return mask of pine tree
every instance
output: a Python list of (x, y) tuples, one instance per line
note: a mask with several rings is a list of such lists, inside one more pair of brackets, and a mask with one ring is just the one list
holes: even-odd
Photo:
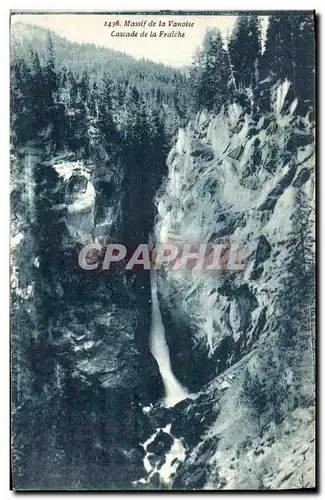
[(314, 246), (315, 244), (312, 223), (312, 208), (302, 186), (295, 192), (295, 210), (292, 215), (292, 225), (288, 240), (288, 247), (290, 251), (290, 257), (287, 264), (287, 272), (283, 278), (284, 290), (288, 292), (294, 290), (295, 294), (284, 294), (284, 300), (282, 316), (283, 320), (283, 334), (280, 340), (284, 346), (296, 346), (297, 336), (301, 330), (306, 331), (307, 337), (313, 334), (313, 306), (312, 302), (314, 295), (314, 280), (315, 276), (314, 259)]
[(236, 82), (237, 89), (245, 88), (256, 85), (258, 77), (258, 70), (261, 54), (261, 40), (259, 20), (258, 16), (238, 16), (235, 27), (229, 41), (228, 46), (229, 61), (231, 65), (233, 76)]
[(293, 74), (293, 57), (292, 34), (292, 14), (280, 13), (275, 15), (270, 16), (267, 32), (267, 39), (263, 56), (263, 74), (264, 78), (270, 77), (275, 81), (279, 79), (283, 81), (286, 77), (292, 82)]
[(85, 108), (88, 113), (89, 109), (90, 88), (89, 76), (87, 72), (83, 72), (81, 79), (78, 86), (79, 88), (81, 105)]
[(200, 108), (203, 101), (203, 96), (201, 90), (201, 81), (204, 69), (204, 64), (203, 59), (204, 55), (202, 50), (197, 50), (194, 54), (191, 66), (189, 70), (188, 89), (188, 100), (190, 111), (196, 112)]
[(292, 20), (293, 28), (292, 38), (293, 52), (293, 87), (295, 94), (298, 98), (298, 107), (297, 111), (301, 114), (305, 114), (314, 105), (315, 93), (315, 42), (314, 21), (313, 14), (301, 14), (293, 16)]
[(135, 86), (129, 86), (126, 93), (124, 105), (125, 117), (124, 131), (123, 131), (126, 143), (126, 148), (134, 151), (136, 155), (140, 154), (139, 148), (146, 143), (148, 137), (147, 122), (145, 103)]
[(266, 410), (268, 406), (268, 400), (266, 387), (265, 382), (261, 380), (261, 375), (257, 372), (252, 372), (247, 368), (245, 372), (243, 383), (241, 389), (240, 396), (242, 401), (251, 411), (255, 417), (259, 426), (261, 422), (261, 416)]
[(48, 46), (47, 44), (48, 52), (48, 56), (46, 65), (45, 69), (47, 89), (52, 99), (53, 99), (53, 96), (56, 91), (58, 86), (58, 82), (57, 75), (55, 69), (55, 58), (54, 53), (53, 42), (51, 37), (49, 34), (48, 39)]
[(267, 37), (264, 54), (262, 60), (262, 67), (263, 79), (268, 78), (273, 83), (287, 79), (292, 83), (291, 90), (293, 97), (298, 97), (298, 102), (297, 113), (304, 115), (313, 107), (315, 90), (315, 44), (314, 19), (312, 14), (290, 13), (291, 14), (281, 13), (270, 17), (267, 33)]
[(298, 13), (282, 14), (284, 13), (270, 16), (270, 18), (267, 34), (267, 38), (265, 51), (263, 55), (263, 78), (270, 78), (273, 83), (278, 80), (282, 81), (287, 78), (292, 84), (292, 89), (294, 96), (298, 98), (298, 104), (297, 113), (304, 114), (313, 106), (314, 100), (315, 78), (315, 48), (314, 19), (312, 14), (302, 14)]
[(30, 105), (28, 102), (30, 94), (31, 76), (30, 67), (26, 64), (24, 60), (19, 58), (14, 60), (11, 66), (11, 79), (10, 98), (11, 120), (11, 127), (12, 139), (14, 143), (22, 144), (30, 138), (30, 135), (34, 133), (33, 128), (34, 121), (32, 119), (32, 114)]
[(204, 107), (211, 111), (213, 109), (218, 111), (223, 103), (225, 103), (229, 96), (228, 83), (230, 72), (227, 58), (227, 54), (223, 46), (223, 42), (220, 31), (215, 29), (207, 30), (203, 43), (203, 49), (196, 53), (194, 58), (192, 67), (190, 71), (190, 91), (193, 96), (193, 104), (194, 112)]
[(102, 82), (98, 90), (98, 125), (101, 132), (105, 134), (105, 136), (109, 138), (111, 135), (115, 136), (115, 130), (116, 128), (113, 122), (113, 112), (112, 89), (112, 81), (107, 77), (105, 77)]
[(49, 33), (48, 37), (47, 52), (47, 60), (44, 71), (45, 87), (45, 106), (46, 106), (48, 122), (52, 128), (51, 138), (53, 143), (54, 148), (59, 149), (65, 140), (66, 136), (66, 130), (67, 126), (65, 120), (64, 104), (59, 102), (59, 89), (60, 77), (63, 77), (56, 71), (55, 64), (55, 56), (52, 38)]

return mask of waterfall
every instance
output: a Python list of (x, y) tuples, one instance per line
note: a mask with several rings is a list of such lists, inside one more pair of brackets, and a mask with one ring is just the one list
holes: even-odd
[(176, 378), (173, 373), (172, 370), (169, 353), (169, 349), (166, 340), (165, 331), (160, 310), (157, 292), (157, 277), (156, 273), (153, 269), (151, 272), (151, 289), (152, 311), (152, 319), (150, 337), (150, 349), (152, 354), (157, 361), (164, 386), (165, 392), (164, 403), (167, 408), (175, 405), (179, 402), (189, 397), (189, 393), (187, 391)]

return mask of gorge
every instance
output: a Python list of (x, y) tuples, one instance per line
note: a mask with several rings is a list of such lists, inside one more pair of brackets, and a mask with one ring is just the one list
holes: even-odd
[[(33, 55), (30, 66), (17, 56), (13, 79), (14, 95), (11, 156), (12, 418), (12, 482), (15, 490), (267, 490), (313, 488), (315, 484), (315, 261), (315, 169), (314, 122), (312, 111), (298, 112), (298, 101), (287, 78), (268, 83), (268, 92), (262, 89), (259, 101), (251, 88), (226, 99), (209, 111), (204, 105), (189, 117), (182, 111), (185, 99), (184, 78), (178, 71), (87, 46), (88, 72), (70, 73), (58, 57), (56, 74), (50, 60), (42, 65), (43, 31), (37, 32), (40, 57)], [(167, 243), (218, 246), (224, 259), (218, 269), (190, 268), (103, 267), (107, 245), (120, 245), (133, 251), (142, 243), (157, 245)], [(111, 66), (115, 80), (89, 80), (94, 56)], [(88, 245), (99, 245), (100, 265), (85, 252), (88, 268), (80, 264), (80, 252)], [(80, 54), (81, 47), (55, 39), (57, 54)], [(240, 249), (244, 264), (235, 269), (226, 265), (232, 248)], [(55, 88), (50, 96), (39, 93), (45, 80)], [(17, 44), (16, 51), (23, 54), (26, 46)]]
[[(151, 270), (110, 271), (110, 275), (79, 269), (76, 248), (97, 232), (94, 219), (98, 197), (97, 190), (106, 180), (102, 177), (94, 184), (95, 170), (64, 156), (48, 162), (46, 152), (33, 144), (20, 162), (28, 166), (26, 201), (32, 224), (27, 232), (18, 212), (13, 264), (23, 257), (25, 263), (14, 286), (20, 305), (18, 311), (20, 324), (47, 325), (48, 336), (34, 340), (43, 358), (33, 358), (41, 370), (53, 370), (54, 379), (46, 377), (37, 405), (32, 392), (15, 418), (27, 412), (37, 429), (43, 428), (49, 411), (53, 427), (47, 447), (35, 460), (44, 464), (42, 484), (52, 489), (64, 480), (67, 488), (125, 486), (137, 488), (224, 488), (232, 484), (241, 487), (282, 485), (286, 487), (296, 483), (299, 474), (310, 475), (299, 457), (312, 427), (312, 344), (298, 320), (284, 312), (289, 307), (298, 307), (297, 295), (292, 306), (283, 301), (285, 291), (284, 272), (294, 281), (298, 277), (288, 264), (300, 265), (290, 238), (296, 238), (295, 219), (301, 209), (296, 200), (299, 194), (308, 205), (312, 199), (312, 147), (310, 142), (295, 151), (294, 170), (290, 165), (280, 166), (290, 137), (281, 134), (312, 133), (309, 124), (278, 108), (257, 125), (236, 106), (213, 117), (202, 112), (180, 135), (168, 158), (168, 174), (155, 198), (158, 212), (155, 228), (157, 240), (173, 232), (177, 221), (178, 238), (190, 241), (217, 241), (225, 235), (240, 244), (245, 254), (246, 268), (241, 272), (217, 271), (214, 276), (198, 271)], [(263, 165), (270, 156), (273, 134), (277, 134), (277, 156), (272, 175), (263, 168), (246, 173), (258, 137), (265, 146), (261, 150)], [(291, 462), (274, 470), (272, 464), (284, 446), (289, 422), (292, 439)], [(33, 488), (33, 443), (28, 441), (18, 456), (26, 457), (24, 482)], [(21, 364), (17, 392), (26, 398), (24, 386), (31, 375), (29, 366)], [(105, 213), (109, 215), (109, 224), (114, 227), (121, 214), (106, 201)], [(46, 232), (33, 233), (41, 203)], [(46, 295), (52, 312), (44, 319), (36, 309), (39, 300), (46, 307)], [(250, 482), (236, 455), (251, 464)], [(295, 328), (295, 344), (302, 348), (292, 350), (289, 329)], [(272, 394), (262, 381), (264, 376), (272, 383)], [(19, 350), (24, 354), (29, 347), (19, 340)], [(194, 170), (201, 174), (194, 185), (191, 181)], [(313, 454), (312, 439), (303, 454)], [(60, 250), (53, 255), (48, 251), (49, 243)], [(80, 483), (80, 467), (84, 469), (85, 483)], [(100, 436), (108, 432), (110, 439), (104, 443)], [(63, 427), (70, 439), (61, 440)], [(300, 305), (311, 296), (304, 294), (299, 301)], [(73, 457), (67, 473), (66, 457)], [(274, 458), (260, 462), (260, 454)], [(251, 419), (250, 427), (242, 427), (247, 418)], [(39, 171), (46, 182), (38, 184)], [(182, 209), (178, 201), (180, 196), (184, 199)], [(261, 393), (261, 402), (252, 394)], [(62, 397), (63, 386), (70, 388)], [(291, 393), (292, 401), (282, 398)], [(204, 213), (205, 225), (199, 225)], [(205, 468), (199, 467), (204, 456)]]

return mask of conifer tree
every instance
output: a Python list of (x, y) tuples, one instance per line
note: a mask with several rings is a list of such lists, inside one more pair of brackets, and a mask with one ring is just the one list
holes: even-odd
[(270, 16), (265, 51), (263, 55), (263, 74), (264, 78), (270, 78), (273, 83), (278, 80), (282, 81), (287, 78), (292, 84), (292, 90), (294, 94), (298, 99), (298, 106), (297, 111), (301, 114), (305, 114), (313, 104), (314, 96), (315, 73), (314, 32), (314, 22), (313, 15), (302, 13), (279, 14)]
[(293, 49), (293, 86), (295, 94), (298, 98), (298, 112), (304, 114), (314, 105), (315, 91), (315, 42), (314, 21), (313, 14), (304, 14), (294, 15), (292, 19), (293, 25), (292, 41)]
[(207, 30), (204, 40), (202, 50), (196, 53), (190, 73), (190, 91), (193, 97), (193, 108), (196, 111), (204, 107), (210, 110), (219, 110), (221, 106), (227, 99), (229, 95), (228, 82), (230, 72), (227, 58), (227, 54), (223, 46), (223, 41), (220, 31), (216, 29)]
[(45, 70), (47, 87), (50, 94), (53, 99), (53, 95), (57, 89), (58, 85), (57, 72), (56, 74), (55, 67), (55, 58), (54, 53), (53, 42), (51, 37), (49, 34), (48, 39), (48, 46), (47, 44), (48, 52), (48, 56)]
[(279, 79), (283, 81), (286, 77), (292, 82), (293, 72), (293, 58), (292, 35), (292, 14), (281, 13), (270, 16), (267, 32), (267, 38), (263, 60), (264, 77), (270, 77), (275, 80)]
[(228, 46), (229, 61), (231, 65), (237, 88), (246, 88), (250, 86), (254, 86), (257, 82), (258, 74), (257, 70), (259, 65), (261, 54), (261, 41), (260, 28), (258, 16), (238, 16), (235, 27), (229, 41)]

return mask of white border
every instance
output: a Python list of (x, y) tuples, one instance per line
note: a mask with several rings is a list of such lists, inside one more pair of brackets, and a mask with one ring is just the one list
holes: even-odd
[[(0, 284), (1, 288), (0, 303), (1, 310), (0, 315), (2, 327), (0, 331), (1, 339), (0, 351), (2, 359), (0, 364), (1, 374), (1, 414), (0, 427), (1, 431), (0, 494), (2, 500), (11, 497), (14, 493), (9, 491), (9, 332), (9, 294), (8, 290), (9, 278), (8, 264), (9, 258), (9, 247), (8, 243), (9, 235), (9, 136), (9, 10), (87, 10), (115, 11), (122, 10), (216, 10), (283, 10), (307, 10), (314, 9), (321, 16), (323, 10), (321, 1), (317, 0), (312, 3), (299, 0), (266, 0), (262, 2), (249, 0), (245, 2), (229, 0), (225, 4), (214, 1), (201, 0), (193, 3), (188, 0), (169, 0), (155, 2), (147, 0), (142, 0), (136, 4), (132, 0), (104, 1), (98, 1), (88, 2), (84, 0), (31, 1), (29, 1), (16, 1), (2, 2), (0, 7), (1, 65), (1, 129), (0, 137), (1, 143), (2, 164), (0, 187), (0, 206), (1, 228), (2, 232), (0, 261), (2, 265)], [(323, 181), (319, 190), (319, 216), (322, 222), (319, 228), (320, 236), (325, 224), (323, 214), (322, 194), (325, 193), (324, 184), (325, 174), (319, 176), (319, 180)], [(324, 65), (324, 50), (318, 61), (318, 72)], [(318, 39), (319, 45), (319, 53), (323, 47), (321, 32)], [(45, 494), (29, 494), (29, 498), (41, 498)], [(324, 137), (323, 131), (318, 138), (319, 148)], [(322, 331), (319, 324), (318, 341), (319, 345)], [(323, 468), (322, 466), (319, 472), (319, 482), (321, 483)], [(320, 175), (322, 168), (319, 157), (318, 171)], [(323, 412), (319, 411), (318, 417), (320, 425)], [(207, 498), (204, 494), (198, 492), (196, 496)], [(319, 305), (320, 311), (324, 310), (323, 301)], [(226, 496), (230, 498), (239, 496), (234, 493)], [(88, 498), (95, 498), (96, 493), (87, 495)], [(82, 494), (74, 494), (74, 498), (82, 498)], [(324, 341), (321, 354), (324, 359)], [(66, 497), (70, 493), (63, 493), (59, 495)], [(319, 19), (318, 30), (320, 31), (321, 19)], [(277, 497), (286, 497), (280, 492)], [(323, 107), (318, 111), (321, 117)], [(321, 75), (318, 82), (320, 91)], [(323, 268), (320, 276), (323, 278)], [(158, 496), (153, 493), (148, 496)], [(319, 259), (321, 253), (319, 248)], [(321, 378), (323, 382), (323, 372)]]

